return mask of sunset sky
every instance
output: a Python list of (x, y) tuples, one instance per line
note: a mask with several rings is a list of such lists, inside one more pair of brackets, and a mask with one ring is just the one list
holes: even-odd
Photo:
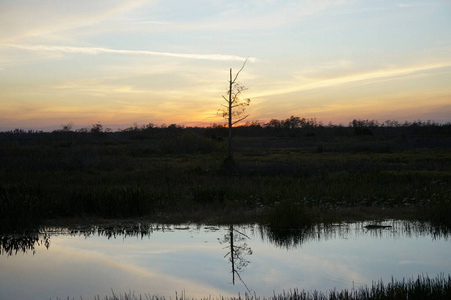
[(223, 102), (222, 95), (226, 94), (229, 68), (238, 71), (247, 57), (248, 61), (238, 81), (249, 88), (244, 96), (252, 101), (247, 110), (250, 120), (284, 119), (292, 115), (345, 125), (355, 118), (385, 120), (433, 120), (439, 122), (451, 122), (451, 1), (391, 0), (316, 0), (174, 0), (156, 1), (83, 0), (73, 1), (49, 0), (0, 0), (0, 132), (17, 128), (26, 129), (53, 130), (70, 123), (77, 129), (99, 122), (112, 129), (149, 124), (206, 125), (225, 122), (217, 112)]

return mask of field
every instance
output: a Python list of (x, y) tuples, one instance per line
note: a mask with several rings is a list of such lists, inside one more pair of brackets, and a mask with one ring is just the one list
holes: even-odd
[(426, 221), (441, 227), (450, 228), (451, 200), (451, 126), (426, 123), (415, 123), (402, 126), (379, 126), (372, 124), (341, 126), (306, 126), (299, 128), (253, 125), (235, 128), (233, 144), (234, 148), (234, 162), (226, 164), (227, 130), (219, 126), (207, 128), (183, 128), (179, 126), (131, 128), (116, 132), (109, 132), (97, 124), (90, 130), (73, 131), (68, 128), (52, 132), (25, 132), (20, 130), (0, 133), (0, 229), (4, 231), (20, 230), (37, 225), (84, 220), (138, 218), (161, 222), (243, 223), (250, 222), (267, 223), (279, 228), (302, 226), (309, 222), (336, 222), (358, 220), (378, 220), (390, 218)]

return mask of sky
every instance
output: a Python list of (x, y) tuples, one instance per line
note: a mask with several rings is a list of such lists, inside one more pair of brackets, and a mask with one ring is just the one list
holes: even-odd
[(50, 0), (0, 0), (0, 131), (15, 129), (55, 130), (69, 124), (76, 128), (89, 127), (98, 122), (113, 130), (151, 123), (203, 126), (226, 121), (218, 113), (228, 88), (229, 70), (238, 71), (248, 59), (237, 81), (248, 88), (243, 96), (251, 99), (248, 120), (263, 122), (295, 116), (317, 119), (325, 124), (347, 124), (354, 119), (395, 120), (399, 121), (430, 120), (443, 123), (451, 120), (451, 0), (334, 0), (146, 0), (84, 0), (72, 1)]

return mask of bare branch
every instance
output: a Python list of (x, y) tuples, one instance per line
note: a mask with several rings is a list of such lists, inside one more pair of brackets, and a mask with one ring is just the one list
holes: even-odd
[(251, 238), (247, 235), (243, 233), (236, 229), (233, 230), (235, 231), (242, 235), (243, 236), (244, 236), (249, 239)]
[(246, 115), (246, 116), (236, 121), (232, 122), (232, 126), (233, 125), (247, 118), (249, 115)]
[(240, 275), (236, 270), (235, 273), (238, 277), (239, 279), (243, 284), (249, 293), (251, 293), (251, 291), (243, 280)]
[(236, 74), (235, 78), (233, 79), (232, 84), (235, 83), (235, 82), (237, 79), (240, 73), (244, 68), (246, 64), (248, 59), (246, 59), (243, 64), (241, 68)]
[(244, 106), (249, 106), (249, 102), (244, 103), (242, 102), (239, 103), (231, 106), (232, 108), (239, 107), (240, 107), (240, 106), (244, 108)]

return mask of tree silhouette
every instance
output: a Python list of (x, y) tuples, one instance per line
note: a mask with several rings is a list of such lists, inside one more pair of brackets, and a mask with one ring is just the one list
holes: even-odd
[(251, 262), (246, 259), (246, 255), (252, 255), (253, 253), (251, 248), (244, 242), (246, 238), (249, 239), (247, 235), (235, 229), (234, 229), (233, 225), (229, 225), (229, 232), (225, 234), (223, 240), (219, 243), (225, 243), (229, 244), (224, 248), (229, 250), (224, 257), (228, 257), (231, 264), (232, 270), (232, 280), (233, 286), (235, 283), (235, 277), (236, 275), (244, 285), (249, 292), (251, 292), (241, 277), (240, 272)]
[(227, 102), (221, 106), (225, 107), (217, 111), (222, 114), (223, 118), (228, 119), (228, 159), (233, 160), (232, 132), (233, 125), (247, 118), (249, 115), (242, 116), (246, 108), (249, 104), (251, 100), (249, 98), (243, 99), (241, 97), (242, 93), (247, 89), (246, 87), (237, 82), (238, 77), (240, 73), (244, 68), (247, 62), (247, 59), (243, 64), (240, 70), (233, 76), (232, 68), (230, 68), (229, 73), (229, 85), (227, 93), (227, 97), (223, 95), (222, 98)]

